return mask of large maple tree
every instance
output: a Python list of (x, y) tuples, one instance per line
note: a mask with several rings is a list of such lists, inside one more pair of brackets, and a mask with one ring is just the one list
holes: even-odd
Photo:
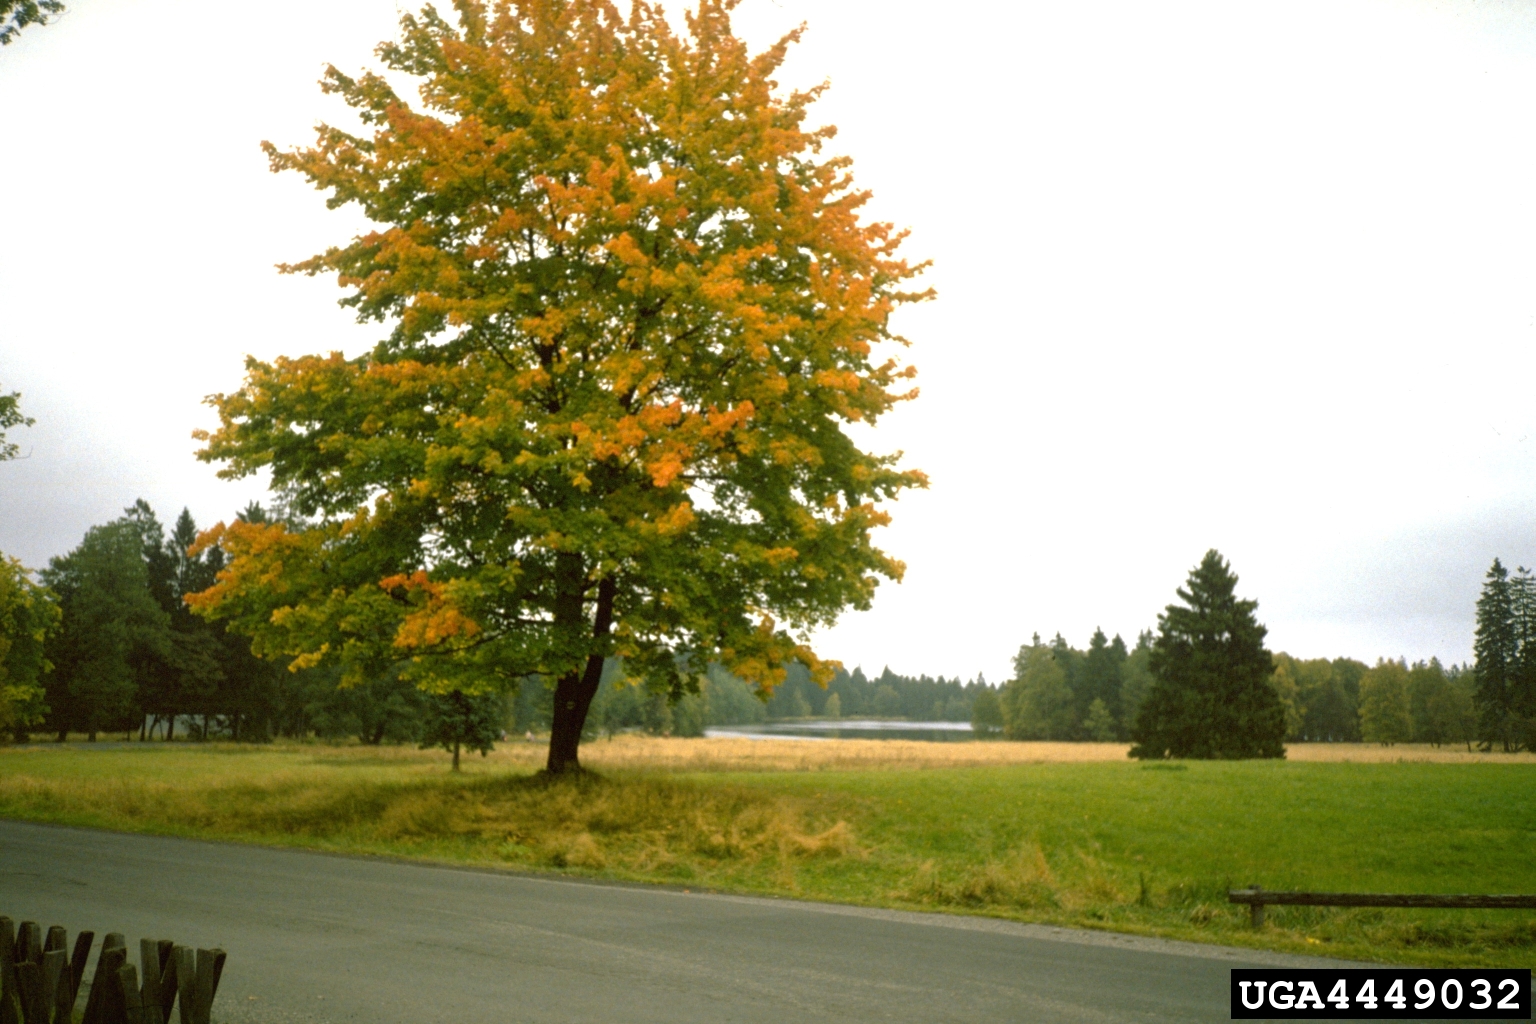
[(731, 32), (731, 0), (702, 0), (680, 32), (646, 2), (622, 11), (601, 0), (455, 0), (453, 18), (428, 9), (402, 19), (400, 39), (377, 50), (388, 70), (420, 80), (420, 104), (412, 107), (379, 72), (350, 77), (330, 67), (322, 83), (361, 115), (362, 132), (322, 125), (312, 149), (266, 149), (274, 170), (296, 170), (328, 194), (331, 207), (355, 202), (378, 228), (284, 270), (338, 276), (361, 320), (387, 323), (389, 335), (360, 359), (330, 354), (249, 362), (243, 388), (213, 399), (222, 422), (199, 455), (233, 478), (268, 469), (289, 513), (281, 521), (222, 524), (204, 536), (232, 556), (216, 584), (191, 603), (253, 635), (257, 652), (307, 665), (335, 659), (354, 680), (400, 660), (430, 690), (472, 690), (537, 675), (555, 687), (549, 771), (577, 769), (581, 730), (606, 657), (623, 656), (630, 678), (677, 693), (711, 660), (770, 690), (794, 659), (824, 683), (836, 666), (815, 656), (805, 637), (849, 607), (867, 608), (880, 578), (899, 579), (904, 566), (872, 544), (871, 531), (888, 520), (878, 503), (925, 481), (921, 473), (861, 449), (849, 432), (915, 394), (890, 326), (893, 309), (929, 296), (910, 283), (920, 269), (897, 256), (904, 232), (862, 219), (848, 159), (823, 154), (833, 129), (804, 126), (817, 90), (784, 92), (772, 78), (798, 32), (755, 55)]

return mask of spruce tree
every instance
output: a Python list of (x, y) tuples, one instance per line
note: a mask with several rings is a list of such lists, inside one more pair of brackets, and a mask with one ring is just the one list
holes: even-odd
[(1153, 683), (1141, 706), (1131, 735), (1135, 743), (1130, 756), (1145, 759), (1173, 757), (1214, 759), (1273, 758), (1284, 757), (1285, 715), (1283, 705), (1270, 683), (1274, 660), (1263, 644), (1267, 630), (1255, 618), (1257, 602), (1235, 598), (1236, 577), (1226, 561), (1216, 550), (1209, 550), (1177, 594), (1183, 603), (1169, 605), (1159, 620), (1159, 631), (1149, 654)]
[(1515, 667), (1510, 679), (1509, 705), (1511, 714), (1512, 744), (1536, 750), (1536, 579), (1526, 567), (1519, 567), (1510, 579), (1514, 626), (1519, 646)]
[(1127, 659), (1123, 641), (1117, 636), (1112, 645), (1101, 629), (1096, 628), (1079, 669), (1075, 696), (1079, 720), (1087, 738), (1100, 738), (1093, 733), (1103, 731), (1102, 720), (1089, 726), (1090, 709), (1095, 701), (1099, 702), (1112, 722), (1111, 731), (1116, 731), (1121, 720), (1120, 697), (1122, 664)]
[(1479, 737), (1485, 750), (1497, 743), (1507, 750), (1511, 747), (1510, 723), (1514, 677), (1518, 668), (1519, 640), (1513, 589), (1508, 572), (1496, 557), (1488, 572), (1476, 609), (1476, 631), (1474, 644), (1476, 684), (1476, 699), (1479, 715)]

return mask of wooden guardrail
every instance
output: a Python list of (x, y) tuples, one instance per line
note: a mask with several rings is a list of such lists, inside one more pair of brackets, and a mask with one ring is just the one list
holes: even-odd
[[(179, 1024), (207, 1024), (226, 958), (221, 949), (195, 949), (165, 940), (141, 940), (140, 951), (142, 974), (129, 962), (126, 941), (121, 933), (110, 933), (103, 939), (80, 1024), (170, 1024), (173, 1007), (179, 1007)], [(70, 952), (66, 929), (56, 925), (45, 933), (37, 923), (28, 921), (16, 926), (11, 919), (0, 915), (0, 1024), (74, 1024), (74, 1013), (94, 938), (93, 931), (79, 932)]]
[(1536, 895), (1409, 894), (1334, 893), (1265, 890), (1255, 884), (1247, 889), (1229, 891), (1229, 903), (1250, 905), (1252, 926), (1259, 927), (1264, 923), (1265, 905), (1294, 905), (1363, 907), (1536, 909)]

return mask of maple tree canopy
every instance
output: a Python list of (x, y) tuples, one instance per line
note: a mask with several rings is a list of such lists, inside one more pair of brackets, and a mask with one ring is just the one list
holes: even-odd
[(710, 660), (770, 690), (796, 658), (824, 683), (836, 665), (818, 659), (803, 638), (848, 607), (868, 608), (879, 577), (899, 580), (904, 566), (871, 544), (871, 530), (888, 520), (876, 504), (924, 481), (922, 474), (860, 449), (845, 428), (871, 422), (906, 397), (912, 368), (875, 355), (896, 306), (929, 297), (909, 284), (919, 270), (896, 255), (905, 232), (858, 218), (867, 194), (853, 188), (849, 159), (822, 155), (833, 129), (802, 127), (818, 89), (783, 93), (771, 78), (798, 31), (755, 56), (730, 31), (731, 0), (703, 0), (676, 34), (656, 6), (636, 2), (626, 14), (600, 0), (457, 0), (452, 20), (429, 8), (402, 19), (400, 41), (377, 49), (387, 68), (420, 79), (421, 107), (412, 109), (378, 73), (353, 78), (329, 67), (322, 84), (357, 110), (365, 127), (359, 135), (321, 125), (315, 147), (285, 152), (265, 143), (274, 170), (299, 170), (338, 206), (355, 202), (378, 228), (284, 271), (338, 276), (361, 320), (388, 323), (391, 333), (368, 354), (248, 360), (244, 387), (213, 398), (222, 422), (199, 455), (233, 478), (267, 469), (288, 510), (283, 522), (222, 524), (203, 536), (232, 556), (217, 583), (190, 603), (253, 635), (256, 652), (307, 665), (335, 658), (354, 681), (404, 658), (423, 687), (470, 692), (535, 673), (556, 685), (550, 770), (576, 767), (576, 744), (605, 657), (623, 656), (629, 676), (679, 693)]

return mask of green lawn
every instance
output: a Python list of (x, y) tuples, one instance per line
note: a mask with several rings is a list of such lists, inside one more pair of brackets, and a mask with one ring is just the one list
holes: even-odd
[(1536, 912), (1271, 908), (1265, 929), (1250, 930), (1245, 909), (1225, 903), (1228, 886), (1356, 891), (1536, 893), (1536, 766), (1521, 764), (1178, 763), (1069, 763), (888, 770), (674, 772), (621, 768), (579, 784), (544, 782), (521, 763), (473, 758), (462, 777), (449, 776), (439, 756), (395, 749), (194, 746), (175, 744), (92, 750), (79, 746), (0, 749), (0, 817), (578, 874), (907, 908), (954, 911), (1364, 959), (1437, 965), (1531, 966), (1536, 959)]

